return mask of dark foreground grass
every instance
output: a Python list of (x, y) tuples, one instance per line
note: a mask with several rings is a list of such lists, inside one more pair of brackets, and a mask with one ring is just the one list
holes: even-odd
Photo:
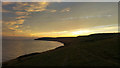
[(42, 53), (31, 54), (26, 56), (19, 57), (13, 60), (11, 60), (7, 62), (3, 63), (3, 67), (10, 66), (84, 66), (82, 67), (87, 66), (118, 66), (120, 65), (119, 62), (120, 58), (119, 47), (119, 38), (120, 36), (118, 35), (110, 35), (107, 37), (103, 35), (104, 36), (92, 36), (84, 37), (68, 38), (67, 40), (65, 39), (61, 39), (57, 40), (60, 41), (65, 42), (65, 46), (63, 47), (58, 48), (54, 50), (49, 51)]

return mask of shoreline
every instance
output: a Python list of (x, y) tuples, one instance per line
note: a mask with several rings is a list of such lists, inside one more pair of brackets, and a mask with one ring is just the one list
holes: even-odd
[[(82, 50), (84, 52), (85, 51), (85, 52), (88, 51), (88, 54), (84, 55), (84, 53), (83, 54), (84, 57), (87, 57), (86, 59), (88, 58), (90, 59), (93, 59), (96, 60), (96, 59), (102, 60), (102, 59), (97, 58), (95, 59), (95, 58), (89, 58), (89, 57), (87, 57), (86, 55), (89, 55), (90, 54), (90, 56), (93, 56), (93, 55), (96, 56), (97, 53), (98, 57), (101, 57), (101, 58), (106, 58), (102, 56), (103, 53), (105, 56), (114, 59), (115, 61), (112, 61), (111, 59), (109, 59), (110, 60), (110, 62), (112, 62), (112, 63), (110, 63), (110, 65), (118, 65), (118, 63), (116, 62), (115, 61), (117, 61), (117, 59), (112, 58), (112, 56), (114, 56), (114, 54), (115, 52), (111, 52), (111, 48), (110, 49), (107, 49), (108, 51), (107, 52), (108, 52), (108, 55), (109, 55), (109, 52), (112, 54), (113, 54), (113, 55), (110, 56), (107, 56), (107, 54), (104, 54), (104, 50), (106, 51), (106, 49), (105, 49), (106, 47), (103, 46), (103, 45), (106, 45), (103, 42), (107, 42), (107, 41), (114, 42), (112, 43), (113, 45), (111, 45), (111, 44), (107, 43), (108, 44), (112, 47), (113, 47), (113, 45), (115, 45), (118, 46), (118, 44), (116, 43), (117, 42), (117, 39), (120, 34), (118, 33), (117, 35), (116, 33), (112, 33), (112, 34), (108, 33), (107, 34), (93, 34), (93, 35), (89, 35), (89, 36), (68, 37), (66, 38), (66, 37), (62, 37), (62, 38), (51, 39), (51, 40), (50, 39), (45, 41), (56, 41), (64, 44), (64, 46), (61, 46), (56, 48), (52, 50), (49, 50), (41, 53), (32, 53), (32, 54), (23, 55), (16, 58), (16, 59), (13, 60), (10, 60), (10, 61), (3, 63), (3, 66), (9, 66), (9, 65), (13, 65), (14, 66), (13, 64), (16, 64), (20, 62), (20, 65), (25, 65), (21, 63), (21, 62), (25, 61), (28, 62), (28, 61), (33, 61), (34, 63), (37, 63), (37, 62), (42, 62), (42, 56), (44, 56), (43, 59), (47, 59), (47, 57), (49, 57), (50, 56), (52, 59), (49, 60), (53, 61), (52, 59), (55, 59), (51, 57), (54, 57), (54, 55), (59, 55), (57, 57), (61, 57), (64, 56), (65, 54), (61, 55), (60, 54), (62, 54), (62, 52), (64, 53), (65, 52), (66, 53), (66, 52), (69, 52), (67, 50), (70, 49), (70, 51), (74, 48), (75, 48), (75, 50), (71, 51), (76, 53), (71, 54), (74, 55), (74, 54), (80, 54), (76, 52), (76, 49), (78, 51), (80, 50), (80, 53), (82, 53)], [(100, 49), (97, 49), (98, 50), (98, 54), (97, 51), (93, 51), (93, 54), (92, 54), (92, 52), (90, 52), (91, 51), (91, 49), (95, 49), (96, 50), (96, 46), (98, 46), (98, 44)], [(100, 50), (100, 49), (103, 49), (103, 48), (101, 48), (101, 46), (100, 45), (102, 45), (102, 47), (104, 47), (104, 50)], [(105, 63), (103, 62), (104, 64), (108, 63), (109, 61), (106, 60), (106, 62)], [(87, 61), (85, 61), (85, 58), (84, 61), (81, 61), (81, 62), (88, 62), (88, 60)], [(102, 53), (99, 54), (99, 51), (103, 51)], [(39, 59), (40, 61), (38, 61), (34, 59)], [(95, 44), (95, 42), (98, 43), (97, 45)], [(72, 63), (73, 61), (75, 61), (75, 60), (71, 60), (72, 62), (71, 62)], [(28, 60), (29, 58), (31, 58), (31, 60)], [(44, 62), (49, 62), (49, 61), (44, 61)], [(36, 40), (38, 40), (41, 39), (40, 37), (39, 39)], [(57, 61), (54, 61), (56, 63), (56, 62), (58, 63)], [(81, 43), (81, 45), (78, 45), (79, 44)], [(42, 41), (44, 38), (42, 38)], [(94, 52), (95, 52), (95, 55), (94, 55)], [(69, 53), (68, 53), (68, 56), (69, 56)], [(118, 56), (118, 55), (115, 55), (115, 56)], [(75, 57), (72, 57), (72, 58), (75, 58)], [(13, 64), (10, 63), (13, 62)], [(68, 62), (65, 62), (65, 63), (68, 63)], [(26, 63), (30, 65), (29, 63)], [(49, 64), (46, 64), (46, 65), (49, 65)], [(96, 64), (96, 65), (99, 65), (99, 64)], [(103, 40), (102, 42), (101, 40)], [(115, 42), (114, 40), (116, 40)], [(94, 42), (93, 44), (92, 42)], [(89, 45), (89, 43), (91, 44)], [(88, 45), (86, 45), (87, 43)], [(93, 45), (95, 45), (94, 47)], [(81, 48), (79, 49), (79, 47)], [(108, 46), (107, 48), (109, 48)], [(88, 49), (86, 50), (86, 48)], [(112, 48), (113, 50), (114, 48)], [(90, 51), (88, 51), (90, 49)], [(80, 56), (78, 58), (82, 56)], [(41, 57), (41, 59), (39, 59)], [(77, 62), (79, 62), (76, 60)], [(97, 62), (99, 62), (98, 60)], [(91, 62), (90, 64), (92, 64)], [(84, 47), (87, 46), (87, 47)], [(67, 56), (67, 53), (66, 56)], [(33, 58), (36, 57), (36, 58)], [(65, 57), (62, 57), (65, 58)], [(79, 58), (82, 59), (82, 58)], [(62, 59), (60, 60), (61, 61)], [(104, 41), (104, 40), (106, 40)], [(75, 44), (73, 45), (73, 44)], [(75, 45), (77, 45), (75, 46)], [(76, 47), (78, 47), (76, 48)], [(115, 49), (115, 50), (117, 50)], [(59, 53), (61, 53), (59, 54)], [(101, 55), (99, 56), (99, 55)], [(44, 58), (44, 57), (46, 57)], [(42, 65), (42, 63), (41, 64)], [(61, 64), (59, 63), (59, 64)], [(115, 38), (115, 39), (114, 39)], [(100, 42), (99, 41), (100, 41)], [(114, 44), (113, 43), (114, 43)], [(92, 46), (92, 47), (91, 47)], [(109, 51), (110, 50), (110, 51)], [(90, 52), (90, 53), (89, 53)], [(106, 52), (105, 52), (106, 53)], [(68, 58), (67, 59), (68, 59)], [(104, 59), (105, 60), (105, 59)], [(67, 61), (67, 60), (66, 60)], [(112, 64), (113, 63), (113, 64)], [(100, 65), (101, 65), (101, 64)]]
[[(60, 46), (53, 49), (48, 50), (42, 52), (33, 52), (33, 53), (24, 54), (12, 59), (6, 61), (3, 61), (1, 63), (5, 63), (11, 61), (11, 60), (19, 59), (19, 58), (25, 58), (25, 57), (33, 56), (38, 54), (41, 54), (49, 51), (53, 51), (54, 50), (62, 47), (64, 47), (64, 43), (61, 42), (60, 41), (53, 41), (53, 42), (58, 42), (60, 43), (63, 44), (63, 46)], [(41, 41), (50, 41), (50, 40), (41, 40)], [(34, 40), (34, 41), (37, 41), (37, 40)], [(39, 39), (38, 41), (40, 41)], [(52, 42), (52, 41), (51, 42)]]

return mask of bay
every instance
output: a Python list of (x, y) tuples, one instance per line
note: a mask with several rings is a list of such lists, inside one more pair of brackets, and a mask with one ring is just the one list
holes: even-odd
[(59, 42), (53, 41), (48, 41), (34, 40), (3, 40), (2, 43), (2, 62), (8, 61), (9, 60), (14, 59), (22, 55), (33, 53), (38, 52), (40, 52), (38, 53), (42, 52), (54, 49), (58, 47), (63, 46), (63, 44)]

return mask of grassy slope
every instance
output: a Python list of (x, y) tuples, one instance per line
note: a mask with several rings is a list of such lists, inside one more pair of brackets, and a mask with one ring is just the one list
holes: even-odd
[[(39, 54), (32, 56), (25, 57), (18, 60), (19, 59), (12, 60), (7, 62), (2, 65), (5, 66), (119, 66), (119, 62), (118, 64), (119, 58), (119, 52), (118, 37), (114, 36), (109, 38), (103, 39), (94, 40), (96, 39), (92, 37), (83, 38), (79, 37), (79, 38), (70, 39), (64, 40), (66, 39), (60, 39), (65, 42), (66, 42), (65, 47), (59, 48), (54, 50)], [(81, 41), (82, 40), (84, 41)]]

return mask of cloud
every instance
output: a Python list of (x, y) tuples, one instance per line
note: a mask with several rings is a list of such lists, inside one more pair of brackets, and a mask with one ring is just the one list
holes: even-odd
[(23, 24), (24, 23), (24, 19), (19, 19), (21, 20), (17, 20), (16, 23), (19, 24)]
[[(11, 11), (11, 12), (15, 14), (15, 15), (12, 20), (6, 21), (4, 21), (3, 26), (4, 24), (4, 29), (5, 31), (9, 31), (10, 29), (10, 31), (19, 32), (23, 32), (23, 30), (21, 29), (28, 28), (24, 26), (23, 28), (23, 26), (25, 19), (30, 17), (30, 13), (31, 14), (35, 12), (40, 12), (48, 10), (45, 8), (47, 7), (49, 3), (47, 2), (3, 2), (3, 6), (7, 6), (6, 5), (8, 6), (12, 9), (10, 10), (10, 11), (6, 9), (7, 8), (1, 8), (4, 10), (1, 12), (9, 13)], [(12, 5), (13, 3), (14, 7), (13, 6), (9, 6), (11, 3)], [(52, 10), (51, 12), (56, 12)]]
[(72, 9), (68, 8), (66, 8), (60, 11), (61, 12), (68, 12)]
[(21, 31), (19, 30), (23, 31), (19, 28), (21, 28), (23, 23), (24, 23), (24, 19), (18, 19), (20, 20), (11, 21), (7, 21), (2, 24), (6, 26), (5, 31), (6, 29), (8, 30), (15, 31), (19, 31), (17, 30)]
[(35, 37), (42, 36), (49, 36), (54, 35), (54, 37), (59, 35), (63, 35), (69, 31), (61, 31), (57, 32), (51, 31), (53, 32), (46, 32), (36, 33), (32, 33), (29, 35), (33, 36), (37, 36)]
[(4, 2), (2, 3), (4, 4), (0, 5), (0, 12), (2, 12), (6, 13), (10, 12), (10, 11), (3, 8), (1, 7), (5, 5), (9, 5), (11, 3), (9, 2)]
[(111, 27), (115, 27), (119, 25), (117, 24), (112, 24), (110, 25), (105, 25), (93, 27), (94, 28), (102, 28)]
[(27, 12), (15, 12), (16, 15), (29, 15), (29, 13)]
[[(3, 9), (0, 11), (6, 13), (11, 12), (9, 10)], [(1, 8), (0, 7), (0, 9), (1, 9)]]
[[(10, 8), (9, 10), (5, 8), (3, 8), (5, 13), (11, 12), (14, 13), (14, 14), (11, 20), (7, 21), (4, 22), (4, 25), (7, 25), (3, 28), (7, 30), (8, 29), (10, 31), (17, 32), (21, 32), (21, 33), (25, 31), (26, 29), (27, 31), (27, 26), (22, 25), (25, 24), (25, 19), (29, 18), (32, 13), (41, 12), (45, 11), (53, 13), (58, 12), (68, 12), (72, 9), (68, 8), (64, 8), (63, 10), (59, 11), (55, 9), (47, 9), (47, 6), (50, 4), (47, 2), (11, 2), (13, 3), (9, 2), (11, 3), (7, 2), (9, 3), (4, 3), (3, 6), (7, 6), (6, 5)], [(55, 34), (57, 34), (55, 35), (60, 34), (67, 33), (64, 31), (62, 32), (57, 32), (43, 33), (44, 34), (52, 34), (50, 33)], [(13, 4), (12, 6), (8, 6), (12, 4)]]
[(58, 11), (56, 10), (52, 9), (54, 10), (49, 10), (49, 12), (53, 12), (53, 13)]
[(15, 2), (2, 2), (2, 5), (6, 5), (13, 4)]
[(20, 16), (16, 17), (16, 19), (23, 19), (31, 17), (29, 16)]
[(110, 14), (107, 15), (102, 15), (90, 16), (84, 16), (80, 17), (82, 16), (78, 17), (70, 17), (62, 19), (63, 20), (67, 20), (80, 19), (86, 19), (95, 18), (99, 18), (108, 17), (108, 18), (113, 16)]
[(25, 3), (20, 2), (20, 3), (15, 4), (18, 5), (12, 8), (15, 10), (22, 10), (29, 13), (30, 12), (38, 12), (45, 11), (47, 6), (48, 6), (49, 3), (47, 2), (33, 2), (31, 3), (27, 2), (23, 2)]
[(93, 32), (91, 33), (109, 33), (118, 32), (118, 24), (110, 24), (112, 25), (108, 25), (96, 26), (89, 29)]

